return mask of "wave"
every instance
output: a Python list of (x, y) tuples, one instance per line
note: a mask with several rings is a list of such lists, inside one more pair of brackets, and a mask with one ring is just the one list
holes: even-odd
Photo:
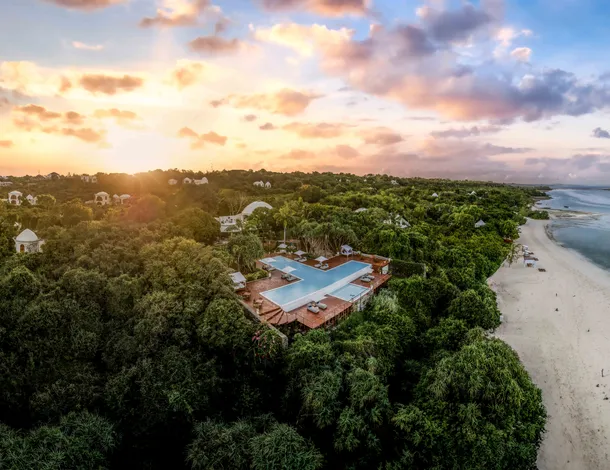
[[(590, 190), (578, 191), (580, 190), (556, 190), (551, 193), (562, 193), (556, 195), (565, 198), (569, 198), (581, 205), (602, 208), (600, 207), (610, 208), (610, 191)], [(569, 205), (568, 201), (565, 202)]]

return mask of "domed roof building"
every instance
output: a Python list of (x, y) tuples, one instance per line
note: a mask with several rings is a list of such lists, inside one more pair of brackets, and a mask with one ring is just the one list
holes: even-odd
[(14, 239), (16, 246), (16, 251), (19, 253), (37, 253), (41, 251), (41, 248), (44, 243), (44, 240), (38, 238), (38, 237), (33, 231), (29, 229), (25, 229), (16, 237)]

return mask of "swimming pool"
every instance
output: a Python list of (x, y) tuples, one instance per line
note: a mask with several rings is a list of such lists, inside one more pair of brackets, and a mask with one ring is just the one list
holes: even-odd
[(365, 292), (369, 290), (368, 288), (359, 285), (353, 284), (348, 284), (331, 293), (330, 295), (346, 301), (351, 301), (355, 299)]
[(288, 266), (294, 269), (290, 274), (300, 279), (288, 285), (262, 292), (262, 296), (282, 307), (283, 311), (290, 311), (308, 303), (315, 297), (324, 294), (329, 294), (340, 289), (361, 276), (372, 271), (371, 264), (355, 261), (350, 261), (327, 271), (323, 271), (278, 255), (273, 262), (267, 263), (281, 271)]

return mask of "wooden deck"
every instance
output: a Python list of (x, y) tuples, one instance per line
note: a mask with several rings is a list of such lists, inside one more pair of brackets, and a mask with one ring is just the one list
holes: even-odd
[[(306, 305), (286, 313), (276, 304), (262, 297), (260, 293), (289, 284), (286, 280), (281, 279), (282, 273), (276, 270), (272, 272), (269, 278), (250, 282), (247, 285), (247, 289), (250, 293), (250, 298), (243, 301), (262, 318), (262, 320), (276, 326), (286, 325), (297, 322), (310, 329), (333, 325), (350, 314), (354, 306), (352, 302), (328, 295), (323, 302), (328, 308), (317, 313), (310, 312)], [(327, 261), (331, 269), (352, 260), (366, 262), (372, 264), (375, 278), (370, 284), (358, 280), (351, 283), (369, 288), (374, 292), (387, 283), (392, 276), (388, 274), (381, 274), (381, 269), (390, 263), (388, 259), (378, 259), (366, 256), (335, 256)], [(309, 260), (303, 263), (313, 267), (318, 263), (314, 260)], [(291, 257), (285, 254), (273, 253), (266, 256), (282, 256)], [(262, 302), (255, 306), (255, 301)]]

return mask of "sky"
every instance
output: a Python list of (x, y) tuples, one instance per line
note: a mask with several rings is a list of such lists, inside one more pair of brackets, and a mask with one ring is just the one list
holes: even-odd
[(367, 173), (531, 183), (607, 183), (610, 172), (610, 65), (607, 60), (609, 2), (602, 0), (328, 0), (3, 0), (0, 22), (0, 174), (131, 172), (175, 168), (202, 171), (233, 169)]

